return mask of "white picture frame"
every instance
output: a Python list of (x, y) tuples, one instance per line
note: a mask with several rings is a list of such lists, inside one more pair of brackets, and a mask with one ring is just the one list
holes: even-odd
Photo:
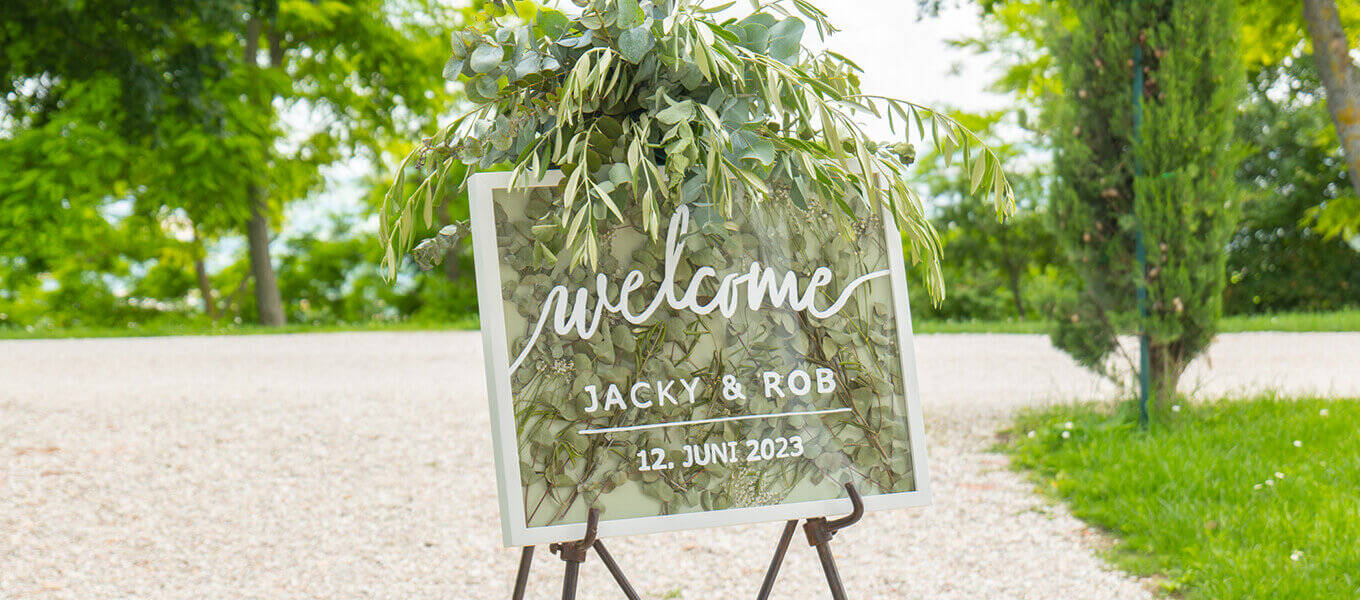
[[(473, 247), (492, 433), (503, 541), (506, 548), (580, 539), (585, 535), (585, 523), (530, 527), (526, 523), (510, 374), (510, 348), (506, 330), (496, 227), (492, 203), (495, 191), (510, 188), (511, 172), (486, 172), (473, 175), (468, 182)], [(932, 497), (907, 289), (905, 262), (900, 244), (888, 243), (891, 279), (907, 413), (911, 463), (915, 484), (915, 491), (862, 496), (866, 512), (929, 505)], [(852, 505), (848, 498), (763, 506), (600, 521), (597, 529), (600, 537), (630, 536), (672, 531), (816, 517), (849, 513)], [(562, 179), (561, 172), (548, 171), (540, 181), (525, 173), (517, 187), (555, 187)], [(886, 211), (882, 220), (887, 240), (901, 240), (893, 218)]]

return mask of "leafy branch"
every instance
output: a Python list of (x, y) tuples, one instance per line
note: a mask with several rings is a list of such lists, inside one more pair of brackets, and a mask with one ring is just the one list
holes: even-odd
[[(682, 205), (704, 209), (705, 226), (731, 218), (736, 202), (778, 202), (804, 208), (819, 198), (837, 206), (843, 215), (855, 214), (845, 198), (856, 198), (875, 211), (886, 206), (902, 232), (913, 261), (926, 263), (929, 292), (936, 300), (943, 296), (939, 240), (906, 169), (915, 159), (910, 125), (924, 142), (928, 123), (933, 143), (947, 156), (960, 151), (974, 193), (990, 194), (1000, 216), (1013, 211), (1013, 193), (998, 156), (972, 132), (948, 115), (908, 101), (863, 94), (859, 87), (859, 66), (834, 52), (811, 53), (801, 43), (808, 22), (823, 36), (835, 31), (823, 12), (805, 0), (753, 2), (751, 15), (719, 22), (715, 15), (729, 5), (705, 7), (700, 0), (574, 0), (584, 8), (575, 18), (544, 8), (528, 22), (457, 31), (445, 76), (461, 81), (475, 108), (455, 119), (404, 160), (385, 199), (381, 216), (387, 277), (395, 276), (400, 254), (410, 247), (418, 217), (431, 224), (433, 207), (447, 188), (448, 163), (459, 160), (483, 169), (510, 164), (514, 186), (542, 178), (548, 169), (561, 169), (564, 189), (551, 226), (540, 231), (538, 255), (573, 266), (598, 267), (602, 221), (623, 221), (623, 206), (640, 206), (640, 228), (656, 241), (664, 214)], [(886, 119), (903, 140), (892, 145), (873, 142), (854, 118), (862, 112)], [(837, 221), (842, 237), (852, 239), (847, 220)], [(407, 172), (413, 170), (414, 190), (408, 192)], [(420, 168), (432, 156), (429, 173)]]

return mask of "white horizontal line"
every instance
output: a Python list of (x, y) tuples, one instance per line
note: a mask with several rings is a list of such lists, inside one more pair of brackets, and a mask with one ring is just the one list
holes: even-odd
[(848, 412), (853, 409), (847, 408), (830, 409), (769, 414), (757, 414), (715, 418), (642, 425), (609, 428), (583, 429), (577, 432), (582, 435), (590, 435), (603, 433), (629, 431), (720, 422), (740, 420), (775, 418)]

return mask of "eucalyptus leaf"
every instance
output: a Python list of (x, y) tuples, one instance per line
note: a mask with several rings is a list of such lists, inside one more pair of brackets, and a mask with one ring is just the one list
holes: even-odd
[(451, 81), (455, 81), (459, 76), (463, 70), (464, 66), (464, 61), (455, 55), (449, 58), (443, 69), (443, 74), (444, 78)]
[(693, 119), (695, 115), (695, 103), (691, 100), (687, 100), (673, 104), (656, 114), (655, 118), (662, 123), (669, 125), (675, 125)]
[(645, 18), (644, 12), (639, 4), (638, 0), (618, 0), (617, 6), (618, 8), (617, 18), (615, 24), (618, 27), (624, 29), (630, 29), (640, 26)]
[(804, 23), (799, 19), (791, 17), (773, 25), (769, 30), (768, 35), (769, 50), (772, 57), (786, 64), (793, 64), (801, 48), (801, 42), (805, 27)]
[(603, 28), (606, 23), (604, 16), (594, 11), (588, 10), (580, 16), (580, 23), (585, 27), (592, 30), (598, 30)]
[(742, 153), (741, 158), (746, 159), (753, 159), (764, 165), (769, 165), (773, 163), (775, 158), (775, 151), (774, 146), (770, 141), (756, 135), (746, 150)]
[(473, 52), (469, 61), (474, 72), (481, 74), (489, 73), (497, 68), (503, 59), (504, 53), (502, 49), (498, 46), (487, 43), (481, 43)]
[(517, 78), (522, 79), (542, 71), (544, 66), (542, 58), (537, 55), (530, 55), (521, 59), (515, 66), (515, 74)]
[(559, 38), (569, 30), (570, 23), (570, 19), (562, 12), (546, 8), (541, 8), (537, 13), (535, 17), (535, 24), (539, 31), (543, 35), (549, 38), (555, 39)]
[(655, 40), (649, 28), (641, 25), (627, 30), (620, 35), (618, 41), (620, 52), (627, 61), (634, 64), (640, 63), (655, 46)]

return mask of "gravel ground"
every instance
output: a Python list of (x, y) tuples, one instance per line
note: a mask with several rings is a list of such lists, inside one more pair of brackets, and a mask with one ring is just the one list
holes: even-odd
[[(0, 342), (0, 598), (141, 599), (182, 598), (507, 598), (518, 552), (500, 547), (479, 337), (455, 332)], [(1061, 509), (1035, 496), (999, 455), (987, 451), (997, 429), (1017, 407), (1112, 393), (1037, 336), (936, 335), (917, 338), (936, 499), (930, 508), (877, 513), (838, 536), (834, 546), (851, 595), (858, 598), (1148, 598), (1141, 584), (1108, 569), (1095, 553), (1106, 541)], [(718, 599), (752, 597), (781, 526), (768, 524), (614, 540), (610, 547), (646, 598)], [(1189, 379), (1203, 395), (1264, 389), (1360, 395), (1360, 334), (1243, 334), (1224, 336)], [(796, 537), (774, 595), (778, 598), (828, 598), (813, 552)], [(530, 589), (533, 598), (557, 598), (561, 563), (540, 551)], [(584, 567), (581, 598), (617, 598), (602, 566), (594, 559)]]

